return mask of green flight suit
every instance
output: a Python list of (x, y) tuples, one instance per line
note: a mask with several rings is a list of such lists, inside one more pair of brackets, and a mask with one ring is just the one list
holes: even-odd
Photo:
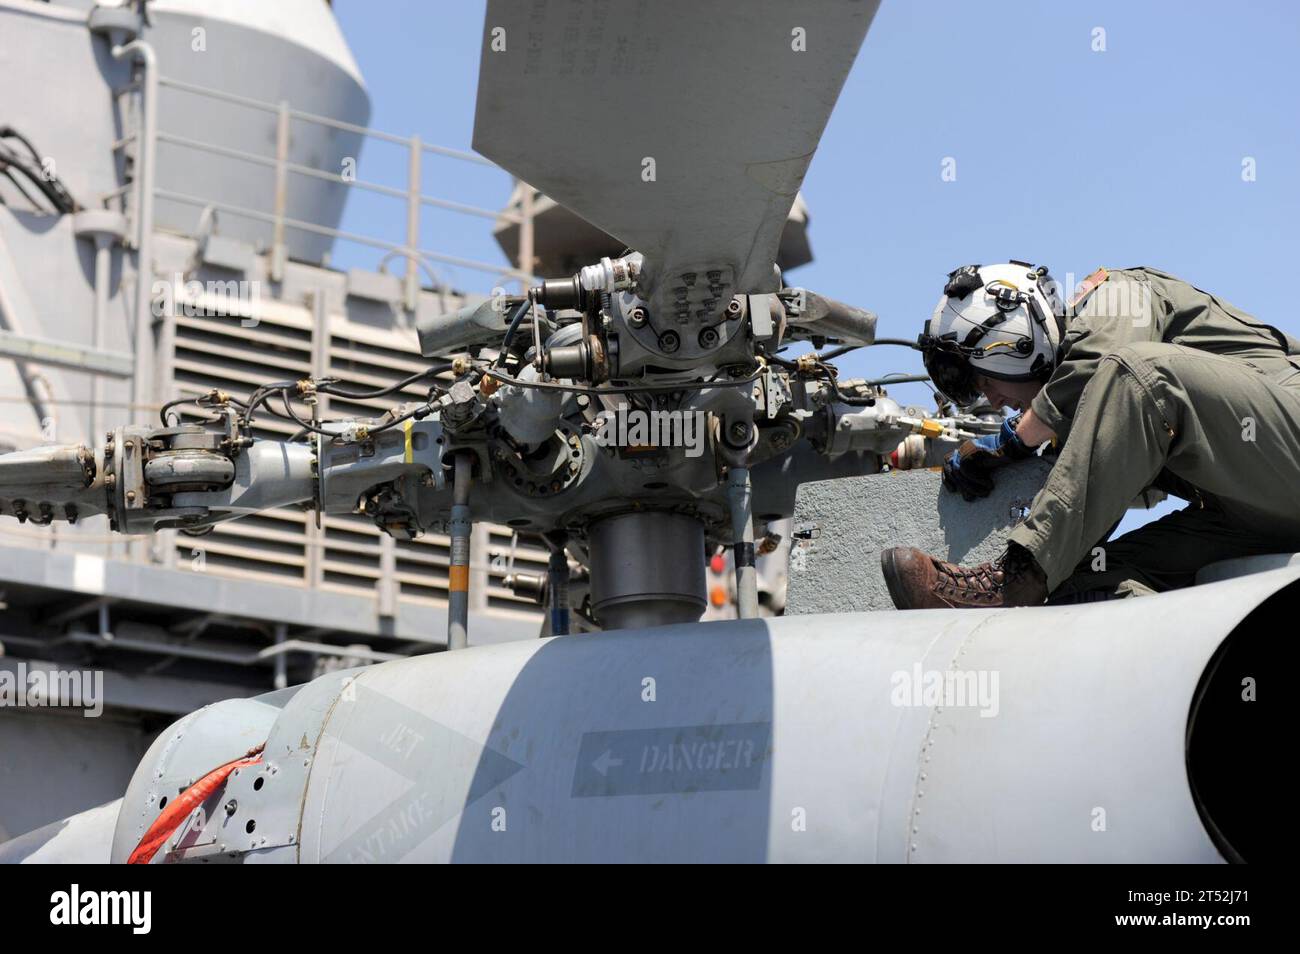
[[(1045, 572), (1053, 600), (1132, 595), (1190, 585), (1201, 566), (1230, 557), (1300, 550), (1300, 343), (1214, 296), (1153, 268), (1113, 271), (1068, 316), (1061, 362), (1030, 406), (1057, 433), (1060, 452), (1049, 478), (1010, 539), (1028, 549)], [(1107, 538), (1132, 502), (1152, 486), (1189, 500), (1189, 506), (1108, 543)]]

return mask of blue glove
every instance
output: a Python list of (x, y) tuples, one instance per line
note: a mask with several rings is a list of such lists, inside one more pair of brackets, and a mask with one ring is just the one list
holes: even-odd
[(943, 482), (948, 491), (961, 494), (966, 501), (988, 496), (995, 485), (990, 472), (1008, 464), (1034, 455), (1034, 450), (1026, 445), (1015, 431), (1020, 417), (1004, 420), (998, 432), (965, 442), (947, 458), (943, 466)]

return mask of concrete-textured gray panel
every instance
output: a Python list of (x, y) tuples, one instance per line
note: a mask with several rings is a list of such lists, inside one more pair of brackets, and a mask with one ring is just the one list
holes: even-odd
[(943, 488), (939, 470), (897, 471), (809, 483), (799, 486), (794, 516), (795, 541), (792, 548), (786, 613), (802, 614), (894, 609), (880, 569), (879, 551), (894, 546), (913, 546), (954, 562), (970, 564), (995, 559), (1002, 551), (1009, 532), (1020, 519), (1050, 472), (1050, 464), (1040, 459), (1005, 468), (995, 475), (996, 486), (989, 498), (968, 502)]

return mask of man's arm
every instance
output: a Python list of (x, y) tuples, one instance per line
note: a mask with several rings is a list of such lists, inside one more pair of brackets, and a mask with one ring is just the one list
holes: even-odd
[(1032, 407), (1024, 411), (1017, 423), (1016, 432), (1023, 443), (1030, 448), (1035, 448), (1057, 437), (1056, 433), (1049, 425), (1042, 421)]
[[(1067, 331), (1063, 359), (1045, 385), (1034, 398), (1025, 416), (1031, 415), (1054, 436), (1067, 434), (1083, 391), (1105, 356), (1133, 343), (1162, 340), (1162, 317), (1148, 282), (1137, 272), (1112, 272), (1087, 300)], [(1027, 444), (1041, 432), (1036, 431), (1026, 434), (1018, 431)]]

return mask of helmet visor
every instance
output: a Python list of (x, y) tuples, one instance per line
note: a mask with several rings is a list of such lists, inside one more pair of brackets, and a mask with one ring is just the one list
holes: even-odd
[(960, 355), (936, 348), (925, 350), (923, 357), (923, 362), (934, 386), (949, 401), (961, 407), (973, 405), (980, 399), (980, 393), (975, 386), (976, 375), (968, 359)]

